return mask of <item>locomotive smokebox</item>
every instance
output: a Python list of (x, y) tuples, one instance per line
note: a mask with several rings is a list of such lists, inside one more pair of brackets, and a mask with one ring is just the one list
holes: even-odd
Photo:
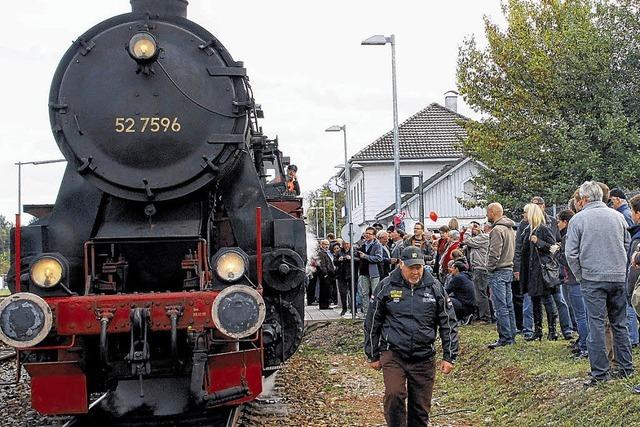
[(185, 18), (187, 17), (187, 12), (188, 0), (131, 0), (132, 10), (133, 13), (148, 13), (153, 16), (157, 15), (161, 17), (172, 16), (179, 16)]

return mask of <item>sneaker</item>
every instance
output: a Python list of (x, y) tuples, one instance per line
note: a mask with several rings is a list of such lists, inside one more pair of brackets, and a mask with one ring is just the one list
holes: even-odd
[(588, 359), (588, 352), (586, 351), (579, 351), (578, 353), (574, 353), (573, 355), (575, 359)]
[(635, 394), (640, 394), (640, 385), (635, 385), (637, 386), (632, 387), (632, 392)]
[(498, 341), (495, 342), (487, 345), (487, 348), (492, 350), (497, 348), (500, 347), (516, 344), (513, 342), (502, 342), (498, 340)]
[(614, 379), (623, 379), (632, 377), (634, 375), (634, 371), (629, 371), (629, 372), (621, 370), (615, 370), (611, 372), (611, 378)]

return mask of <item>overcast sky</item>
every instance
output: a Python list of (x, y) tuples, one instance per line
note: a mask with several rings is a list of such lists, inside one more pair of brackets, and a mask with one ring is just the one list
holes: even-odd
[[(271, 137), (279, 136), (281, 148), (299, 167), (299, 176), (303, 191), (319, 187), (335, 173), (334, 166), (343, 162), (343, 148), (341, 134), (323, 132), (329, 125), (346, 124), (350, 156), (392, 128), (391, 59), (389, 46), (360, 46), (361, 41), (374, 34), (396, 34), (399, 122), (433, 102), (444, 103), (444, 92), (455, 88), (455, 73), (458, 48), (465, 37), (474, 34), (483, 40), (483, 15), (502, 22), (499, 0), (381, 1), (249, 1), (190, 0), (188, 17), (208, 29), (223, 43), (235, 59), (245, 61), (257, 102), (263, 105), (265, 118), (262, 122), (265, 133)], [(131, 11), (127, 0), (23, 0), (3, 3), (4, 17), (0, 32), (0, 79), (2, 99), (0, 111), (0, 213), (12, 221), (17, 210), (17, 162), (62, 158), (50, 130), (47, 104), (50, 83), (58, 62), (73, 40), (92, 26), (114, 15)], [(23, 203), (54, 203), (63, 171), (63, 165), (23, 166)], [(459, 112), (474, 117), (473, 113), (459, 100)]]

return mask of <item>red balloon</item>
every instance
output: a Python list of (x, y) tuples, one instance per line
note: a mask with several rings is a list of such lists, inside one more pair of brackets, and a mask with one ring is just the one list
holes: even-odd
[(430, 219), (435, 222), (438, 220), (438, 214), (434, 211), (430, 211), (429, 216)]

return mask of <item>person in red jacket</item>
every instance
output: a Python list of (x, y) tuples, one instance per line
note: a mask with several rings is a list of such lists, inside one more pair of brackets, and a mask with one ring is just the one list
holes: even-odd
[(461, 243), (460, 238), (460, 234), (458, 230), (449, 230), (449, 242), (443, 253), (442, 258), (440, 264), (440, 271), (441, 277), (445, 277), (448, 273), (448, 264), (451, 259), (451, 255), (454, 250), (458, 249)]

